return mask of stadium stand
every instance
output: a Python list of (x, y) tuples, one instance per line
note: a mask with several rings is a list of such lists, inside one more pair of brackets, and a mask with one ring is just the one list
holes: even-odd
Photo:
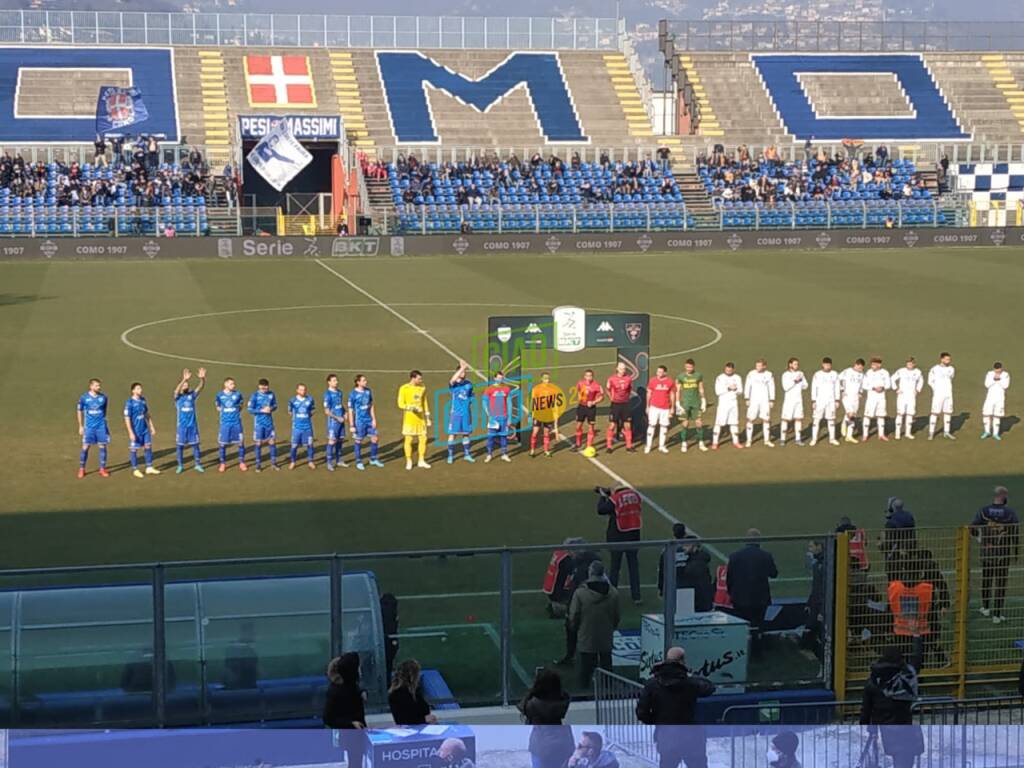
[(1000, 226), (1017, 223), (1022, 215), (1021, 207), (1024, 202), (1024, 163), (992, 163), (960, 164), (951, 168), (952, 186), (955, 192), (970, 196), (970, 210), (977, 224), (979, 213), (982, 220)]

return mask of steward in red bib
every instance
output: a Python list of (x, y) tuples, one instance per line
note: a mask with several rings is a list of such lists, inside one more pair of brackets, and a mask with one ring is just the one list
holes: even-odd
[[(594, 488), (600, 496), (597, 507), (598, 514), (609, 516), (605, 539), (610, 543), (637, 541), (641, 540), (642, 518), (642, 501), (638, 492), (627, 486), (620, 486), (612, 490), (605, 488)], [(618, 586), (619, 577), (623, 556), (625, 555), (629, 575), (631, 596), (636, 605), (641, 603), (638, 551), (634, 549), (623, 550), (619, 549), (611, 552), (610, 559), (609, 580), (613, 586)]]
[(714, 608), (732, 609), (733, 605), (728, 591), (727, 574), (727, 565), (723, 564), (716, 567), (716, 578), (715, 591), (713, 599)]

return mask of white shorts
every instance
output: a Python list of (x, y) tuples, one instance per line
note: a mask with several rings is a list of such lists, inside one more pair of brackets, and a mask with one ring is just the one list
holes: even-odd
[(750, 401), (747, 405), (747, 409), (746, 416), (748, 421), (759, 419), (766, 421), (770, 419), (770, 411), (771, 405), (769, 401)]
[(716, 410), (715, 420), (714, 424), (716, 427), (731, 426), (738, 426), (738, 407), (736, 403), (726, 405), (719, 404)]
[(781, 420), (786, 421), (799, 420), (803, 420), (804, 416), (804, 403), (802, 398), (798, 399), (784, 400), (781, 415)]
[(996, 417), (1001, 418), (1005, 416), (1005, 399), (994, 399), (986, 398), (982, 410), (982, 415), (986, 417)]
[(671, 409), (649, 406), (647, 413), (648, 424), (652, 426), (670, 427)]
[(860, 397), (843, 397), (842, 403), (845, 414), (855, 416), (858, 414), (860, 407)]
[(817, 402), (814, 405), (814, 409), (813, 413), (815, 422), (819, 422), (824, 419), (830, 421), (834, 421), (836, 417), (836, 403), (832, 399), (827, 401)]
[(887, 416), (887, 405), (885, 393), (873, 392), (868, 392), (865, 403), (863, 418), (883, 418)]
[(931, 406), (931, 413), (936, 414), (953, 414), (953, 400), (952, 395), (933, 395)]
[(896, 410), (898, 415), (905, 416), (914, 416), (916, 413), (916, 404), (917, 400), (916, 395), (909, 395), (899, 394), (897, 397)]

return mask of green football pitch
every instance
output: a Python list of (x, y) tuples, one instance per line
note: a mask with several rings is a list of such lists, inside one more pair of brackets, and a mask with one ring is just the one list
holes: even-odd
[[(1018, 306), (1024, 271), (1019, 248), (832, 252), (499, 256), (358, 260), (0, 263), (3, 494), (0, 498), (0, 565), (14, 567), (551, 543), (572, 535), (604, 540), (591, 489), (620, 477), (642, 490), (655, 505), (645, 511), (645, 537), (667, 538), (672, 519), (682, 520), (706, 537), (734, 537), (757, 525), (767, 535), (806, 535), (830, 531), (842, 514), (868, 526), (879, 526), (886, 497), (900, 494), (923, 526), (965, 523), (998, 482), (1020, 489), (1024, 436), (1012, 416), (1004, 420), (1004, 441), (979, 441), (984, 372), (998, 359), (1014, 374), (1024, 354)], [(674, 438), (670, 455), (617, 452), (591, 462), (560, 447), (553, 457), (446, 466), (441, 445), (431, 445), (432, 469), (405, 472), (395, 394), (410, 368), (422, 369), (430, 392), (445, 388), (457, 355), (471, 357), (480, 346), (489, 314), (542, 313), (563, 304), (652, 314), (652, 357), (676, 374), (691, 354), (710, 384), (727, 359), (743, 374), (763, 355), (778, 377), (794, 354), (810, 372), (827, 353), (841, 369), (857, 356), (881, 355), (891, 371), (913, 354), (926, 371), (943, 349), (954, 355), (957, 440), (828, 445), (680, 454)], [(265, 375), (283, 404), (302, 380), (319, 399), (327, 371), (338, 371), (344, 384), (365, 371), (375, 394), (385, 469), (254, 472), (216, 472), (216, 414), (212, 395), (229, 374), (247, 396)], [(389, 591), (416, 598), (402, 603), (403, 627), (466, 625), (476, 656), (497, 652), (489, 634), (498, 616), (498, 597), (473, 594), (497, 589), (497, 557), (391, 562), (367, 560)], [(210, 380), (198, 407), (207, 473), (174, 475), (172, 392), (182, 367), (206, 365)], [(75, 404), (92, 376), (101, 378), (110, 400), (112, 477), (103, 480), (94, 472), (78, 481)], [(133, 380), (143, 381), (157, 429), (155, 447), (162, 476), (136, 480), (127, 469), (127, 439), (119, 412)], [(517, 632), (535, 620), (546, 637), (522, 637), (531, 663), (557, 653), (558, 631), (544, 619), (536, 595), (516, 596)], [(590, 350), (552, 360), (553, 379), (567, 389), (589, 364), (602, 382), (612, 370), (613, 352)], [(535, 590), (542, 578), (546, 554), (516, 559), (513, 576), (516, 589)], [(795, 579), (805, 574), (795, 545), (786, 566)], [(644, 558), (644, 582), (653, 582), (654, 556)], [(278, 437), (287, 440), (287, 417), (278, 412)], [(927, 389), (919, 400), (919, 429), (930, 398)], [(1018, 395), (1010, 388), (1007, 414), (1017, 414)]]

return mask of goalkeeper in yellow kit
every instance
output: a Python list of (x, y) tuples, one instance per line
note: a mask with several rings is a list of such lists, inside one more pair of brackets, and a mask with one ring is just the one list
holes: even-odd
[(427, 444), (427, 428), (431, 426), (430, 412), (425, 394), (426, 390), (421, 372), (413, 369), (410, 373), (410, 381), (400, 387), (397, 399), (397, 405), (403, 412), (403, 420), (404, 452), (406, 460), (406, 470), (413, 469), (413, 439), (418, 437), (418, 467), (429, 470), (430, 466), (425, 459)]

